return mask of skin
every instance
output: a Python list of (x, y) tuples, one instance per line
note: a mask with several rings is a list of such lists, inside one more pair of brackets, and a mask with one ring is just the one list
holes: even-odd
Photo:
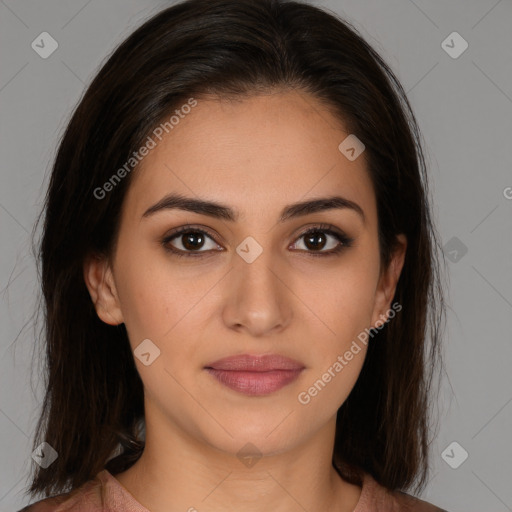
[[(110, 259), (89, 257), (84, 267), (84, 278), (100, 319), (109, 324), (125, 323), (132, 349), (148, 338), (162, 351), (149, 367), (134, 358), (145, 389), (146, 447), (139, 461), (115, 478), (143, 505), (153, 512), (202, 511), (253, 511), (354, 510), (362, 489), (343, 480), (332, 466), (336, 413), (358, 380), (367, 348), (360, 343), (362, 349), (306, 406), (298, 402), (297, 395), (311, 387), (364, 330), (387, 316), (404, 260), (406, 241), (404, 235), (388, 269), (381, 268), (378, 249), (376, 200), (363, 155), (350, 162), (337, 148), (347, 134), (339, 120), (311, 96), (295, 90), (254, 96), (235, 101), (204, 99), (146, 156), (135, 173), (124, 201), (116, 250)], [(279, 353), (304, 363), (305, 368), (298, 379), (276, 392), (262, 397), (245, 396), (222, 385), (203, 369), (208, 363), (233, 354), (258, 354)], [(232, 222), (181, 210), (164, 210), (143, 218), (144, 212), (170, 192), (220, 202), (240, 212), (239, 220)], [(209, 254), (202, 258), (175, 257), (164, 250), (160, 240), (173, 229), (188, 224), (211, 231), (217, 239), (206, 238), (200, 250)], [(332, 209), (278, 223), (278, 217), (285, 204), (337, 194), (352, 200), (364, 210), (365, 221), (352, 209)], [(327, 251), (340, 243), (331, 235), (307, 247), (302, 232), (320, 223), (329, 223), (356, 240), (337, 255), (316, 257), (310, 253)], [(250, 235), (264, 251), (249, 264), (235, 250)], [(236, 454), (249, 441), (263, 454), (254, 466), (246, 467)], [(185, 250), (183, 235), (172, 241), (174, 248)]]

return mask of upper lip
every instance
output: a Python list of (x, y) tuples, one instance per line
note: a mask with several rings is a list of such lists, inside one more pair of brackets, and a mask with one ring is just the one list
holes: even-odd
[(204, 367), (219, 370), (244, 371), (260, 372), (276, 370), (299, 370), (304, 368), (304, 365), (299, 362), (284, 356), (276, 354), (252, 355), (245, 354), (241, 355), (236, 355), (223, 358), (208, 364)]

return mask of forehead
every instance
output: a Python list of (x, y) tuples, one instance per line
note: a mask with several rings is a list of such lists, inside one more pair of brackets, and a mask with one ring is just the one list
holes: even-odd
[(215, 99), (199, 100), (187, 115), (183, 114), (169, 133), (164, 132), (161, 141), (154, 137), (156, 145), (133, 172), (132, 182), (125, 200), (130, 206), (129, 211), (140, 216), (152, 204), (169, 192), (215, 200), (232, 206), (239, 214), (242, 221), (247, 215), (276, 214), (284, 205), (314, 197), (333, 195), (341, 195), (361, 205), (370, 220), (376, 215), (372, 183), (367, 172), (364, 152), (354, 162), (347, 159), (337, 147), (349, 135), (340, 120), (312, 96), (302, 92), (291, 91), (247, 97), (237, 100)]

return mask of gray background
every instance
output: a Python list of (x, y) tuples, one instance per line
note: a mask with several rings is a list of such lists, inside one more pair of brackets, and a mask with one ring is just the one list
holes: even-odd
[[(449, 260), (449, 307), (444, 353), (446, 365), (440, 403), (440, 433), (432, 447), (432, 477), (423, 498), (453, 512), (483, 511), (491, 512), (512, 511), (512, 344), (512, 187), (512, 97), (512, 4), (510, 0), (460, 0), (429, 2), (425, 0), (335, 0), (311, 2), (337, 12), (353, 23), (395, 70), (409, 95), (424, 136), (433, 187), (435, 217), (446, 251), (458, 250), (458, 259)], [(0, 210), (1, 245), (0, 254), (0, 510), (12, 512), (30, 502), (23, 494), (31, 464), (31, 441), (43, 392), (39, 378), (40, 364), (31, 358), (36, 332), (31, 322), (39, 289), (29, 235), (39, 210), (57, 142), (74, 105), (108, 53), (143, 20), (172, 3), (154, 0), (67, 0), (0, 0), (0, 127), (1, 133)], [(48, 59), (42, 59), (30, 45), (44, 31), (51, 33), (60, 46)], [(456, 59), (449, 56), (440, 44), (455, 30), (468, 42), (469, 48)], [(441, 455), (454, 440), (470, 455), (457, 469), (450, 468)], [(449, 453), (453, 461), (461, 455), (460, 447)], [(456, 51), (461, 47), (458, 42), (448, 42)]]

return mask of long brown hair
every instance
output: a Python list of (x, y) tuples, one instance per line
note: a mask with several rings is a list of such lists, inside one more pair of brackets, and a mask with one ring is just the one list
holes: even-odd
[(48, 468), (35, 467), (29, 492), (47, 496), (76, 488), (105, 468), (113, 474), (127, 470), (141, 455), (145, 445), (139, 429), (144, 416), (143, 384), (137, 372), (124, 325), (113, 327), (102, 322), (97, 316), (83, 278), (84, 257), (92, 253), (111, 255), (118, 229), (121, 206), (136, 167), (99, 199), (97, 191), (123, 166), (165, 117), (191, 97), (240, 97), (280, 89), (301, 89), (326, 105), (366, 146), (365, 154), (377, 201), (381, 265), (388, 266), (397, 234), (404, 233), (408, 241), (406, 258), (393, 301), (403, 309), (371, 339), (361, 374), (349, 397), (338, 410), (333, 465), (349, 482), (360, 483), (363, 470), (391, 490), (424, 487), (428, 476), (428, 452), (431, 432), (433, 378), (441, 358), (440, 344), (444, 307), (438, 256), (442, 255), (431, 214), (428, 181), (420, 131), (404, 91), (394, 73), (351, 24), (319, 8), (295, 1), (267, 0), (188, 0), (163, 10), (143, 24), (114, 51), (92, 81), (70, 119), (56, 154), (44, 207), (44, 224), (40, 247), (41, 274), (45, 325), (45, 394), (33, 447), (47, 441), (59, 454)]

